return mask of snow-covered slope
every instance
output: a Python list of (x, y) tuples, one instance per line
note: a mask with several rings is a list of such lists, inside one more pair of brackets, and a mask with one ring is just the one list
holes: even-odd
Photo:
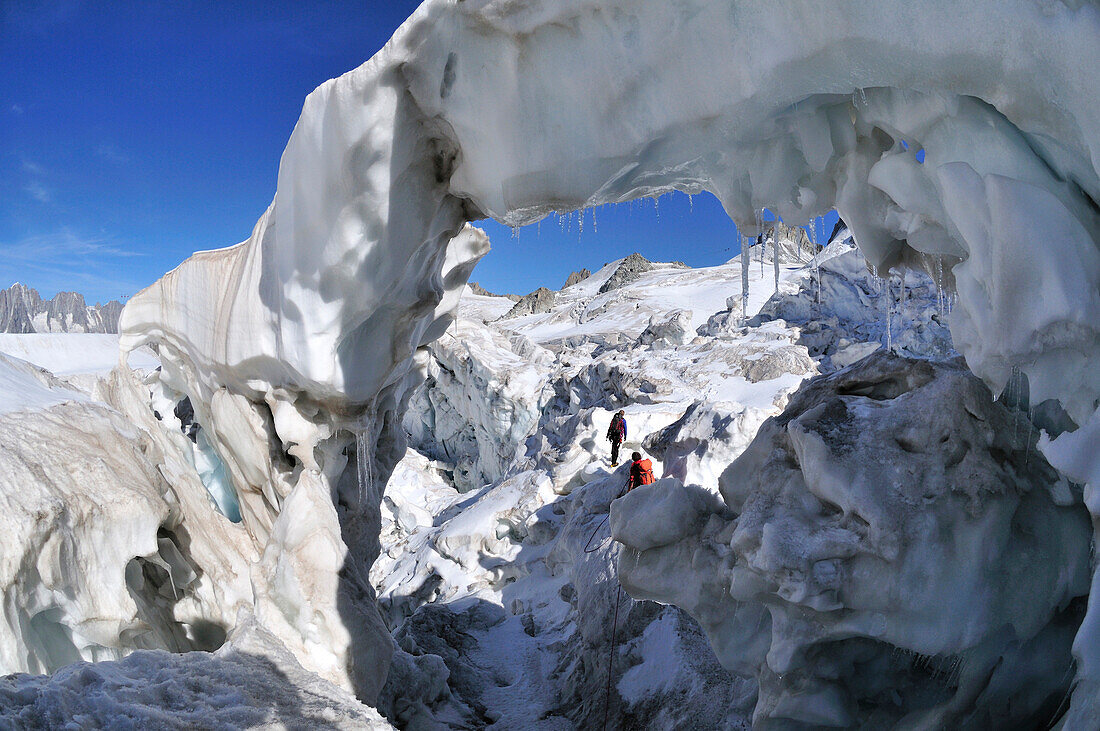
[(79, 393), (48, 373), (30, 363), (0, 354), (0, 414), (27, 409), (40, 409), (68, 401), (80, 401), (86, 398), (84, 394)]
[[(59, 377), (69, 377), (84, 374), (104, 375), (119, 364), (119, 336), (110, 334), (0, 334), (0, 353), (29, 362)], [(150, 372), (159, 366), (159, 359), (145, 347), (128, 354), (127, 361), (132, 368)]]

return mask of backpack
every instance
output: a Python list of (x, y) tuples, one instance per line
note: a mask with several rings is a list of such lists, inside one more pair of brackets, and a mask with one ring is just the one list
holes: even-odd
[(652, 461), (647, 458), (633, 463), (631, 467), (628, 489), (632, 489), (641, 485), (651, 484), (656, 482), (652, 467)]
[(624, 441), (626, 436), (626, 426), (625, 419), (616, 414), (613, 418), (609, 427), (607, 435), (609, 439), (616, 440), (620, 442)]

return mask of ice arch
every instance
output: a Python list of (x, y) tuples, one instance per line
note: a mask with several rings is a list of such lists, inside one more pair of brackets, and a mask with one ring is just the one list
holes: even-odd
[[(371, 605), (366, 570), (375, 555), (379, 492), (402, 448), (400, 418), (418, 349), (445, 328), (456, 293), (488, 245), (481, 233), (462, 225), (486, 214), (508, 224), (531, 223), (549, 212), (667, 192), (711, 190), (738, 224), (751, 227), (755, 209), (766, 205), (794, 224), (835, 204), (871, 261), (881, 266), (922, 260), (952, 264), (960, 298), (951, 328), (972, 369), (998, 389), (1018, 366), (1031, 377), (1033, 399), (1058, 398), (1081, 427), (1062, 459), (1095, 491), (1100, 481), (1087, 456), (1096, 445), (1100, 375), (1100, 92), (1100, 13), (1094, 3), (1047, 0), (983, 0), (972, 3), (725, 1), (633, 2), (626, 0), (428, 0), (373, 60), (312, 92), (281, 160), (277, 195), (248, 240), (230, 249), (199, 253), (129, 302), (122, 318), (126, 347), (157, 342), (168, 386), (191, 400), (241, 494), (245, 523), (262, 557), (252, 570), (253, 597), (240, 600), (312, 668), (372, 696), (385, 674), (389, 641)], [(1100, 683), (1096, 609), (1079, 636), (1080, 679)]]

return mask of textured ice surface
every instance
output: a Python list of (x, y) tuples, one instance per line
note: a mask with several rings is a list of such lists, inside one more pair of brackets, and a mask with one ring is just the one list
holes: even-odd
[(43, 408), (70, 400), (85, 400), (86, 396), (42, 369), (26, 361), (0, 354), (0, 414), (26, 409)]
[[(490, 298), (472, 296), (459, 303), (460, 322), (429, 348), (438, 365), (429, 365), (431, 376), (410, 401), (406, 424), (420, 425), (451, 403), (470, 416), (462, 422), (485, 443), (512, 450), (502, 472), (479, 489), (468, 490), (459, 441), (448, 428), (414, 432), (414, 443), (433, 459), (410, 450), (391, 476), (382, 507), (382, 554), (372, 569), (383, 617), (394, 630), (400, 647), (379, 705), (396, 722), (556, 728), (597, 727), (602, 723), (609, 657), (613, 688), (607, 709), (612, 727), (746, 727), (755, 693), (755, 680), (723, 670), (698, 626), (680, 609), (631, 600), (613, 581), (616, 554), (606, 521), (609, 502), (624, 489), (626, 474), (608, 469), (605, 432), (613, 410), (625, 405), (631, 436), (624, 449), (651, 449), (675, 462), (656, 467), (716, 485), (719, 473), (749, 442), (762, 421), (777, 412), (788, 391), (816, 367), (803, 350), (803, 369), (753, 383), (741, 376), (743, 365), (791, 348), (798, 333), (767, 322), (753, 350), (731, 339), (692, 337), (638, 345), (648, 323), (676, 322), (687, 299), (701, 308), (722, 307), (721, 284), (738, 280), (738, 264), (687, 271), (664, 263), (608, 293), (598, 292), (620, 261), (562, 292), (549, 312), (497, 321)], [(784, 289), (794, 294), (807, 269), (790, 260), (784, 268)], [(612, 654), (611, 632), (617, 600), (619, 613), (617, 650)], [(515, 377), (544, 385), (537, 399), (533, 387), (514, 388)], [(710, 393), (752, 402), (703, 400)], [(703, 358), (722, 367), (696, 373)], [(524, 422), (513, 418), (530, 410), (534, 419)], [(488, 321), (480, 329), (465, 317)]]
[(190, 650), (218, 648), (235, 620), (239, 602), (250, 603), (252, 592), (246, 566), (254, 559), (243, 533), (215, 512), (184, 450), (188, 440), (177, 432), (175, 440), (160, 428), (131, 371), (117, 371), (97, 385), (98, 401), (86, 397), (0, 414), (0, 495), (6, 539), (0, 561), (6, 610), (0, 638), (3, 671), (48, 672), (75, 661), (114, 659), (136, 649)]
[(879, 352), (845, 370), (813, 380), (795, 394), (782, 414), (765, 422), (750, 445), (720, 476), (721, 499), (697, 486), (671, 478), (637, 489), (611, 506), (611, 528), (625, 547), (618, 574), (631, 595), (681, 605), (700, 622), (727, 669), (756, 675), (761, 686), (753, 723), (764, 728), (790, 723), (832, 726), (914, 724), (920, 727), (997, 727), (1048, 722), (1071, 687), (1071, 640), (1082, 618), (1090, 571), (1090, 522), (1078, 494), (1036, 451), (1037, 434), (1026, 417), (995, 402), (987, 388), (960, 365), (913, 360)]
[(536, 426), (550, 374), (551, 355), (543, 349), (535, 349), (526, 339), (507, 336), (484, 327), (481, 323), (459, 320), (445, 335), (431, 345), (426, 366), (427, 380), (412, 394), (404, 425), (410, 436), (411, 445), (427, 455), (454, 464), (453, 483), (463, 488), (480, 487), (500, 478), (515, 460), (523, 442)]
[(0, 723), (8, 728), (145, 728), (168, 729), (224, 728), (392, 729), (391, 725), (373, 709), (361, 704), (344, 690), (304, 670), (274, 638), (254, 629), (242, 631), (215, 654), (198, 652), (171, 654), (160, 651), (138, 651), (121, 661), (73, 664), (51, 676), (13, 675), (0, 679)]

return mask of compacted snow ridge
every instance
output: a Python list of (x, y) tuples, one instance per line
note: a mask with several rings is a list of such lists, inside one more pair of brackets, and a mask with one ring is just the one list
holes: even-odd
[[(81, 711), (73, 698), (128, 699), (118, 718), (141, 718), (192, 669), (217, 677), (235, 665), (256, 697), (278, 695), (271, 672), (216, 649), (242, 636), (296, 688), (334, 698), (334, 725), (367, 719), (355, 697), (404, 727), (594, 728), (703, 728), (905, 727), (1094, 729), (1100, 714), (1100, 604), (1088, 603), (1100, 517), (1100, 6), (1075, 0), (978, 0), (968, 3), (549, 0), (427, 0), (372, 60), (311, 92), (280, 161), (276, 197), (243, 243), (197, 254), (129, 301), (120, 318), (122, 353), (150, 346), (157, 361), (52, 375), (30, 353), (0, 356), (0, 472), (4, 499), (2, 669), (56, 676), (5, 680), (5, 709), (30, 725)], [(468, 222), (488, 217), (510, 226), (671, 191), (714, 193), (744, 238), (740, 259), (692, 271), (671, 263), (620, 261), (518, 303), (465, 287), (489, 240)], [(654, 456), (660, 481), (619, 499), (627, 470), (606, 465), (603, 432), (614, 409), (626, 409), (632, 449)], [(816, 218), (835, 207), (848, 229), (819, 251)], [(133, 677), (158, 666), (166, 682), (135, 699)], [(299, 724), (288, 704), (250, 723)], [(799, 229), (767, 223), (765, 211), (792, 226), (814, 221), (808, 247)], [(212, 718), (224, 707), (187, 685)], [(26, 303), (5, 311), (25, 323)]]

